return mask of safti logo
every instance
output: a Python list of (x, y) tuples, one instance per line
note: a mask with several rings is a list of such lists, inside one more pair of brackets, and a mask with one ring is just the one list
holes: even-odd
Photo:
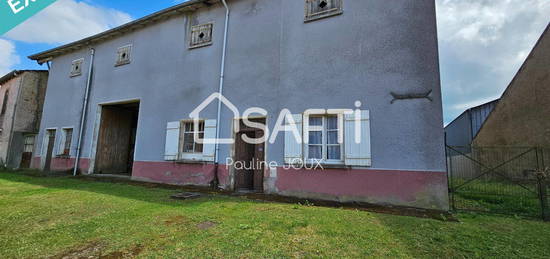
[[(243, 134), (242, 140), (249, 144), (275, 143), (279, 134), (283, 132), (289, 132), (293, 134), (296, 142), (302, 144), (302, 143), (309, 144), (309, 137), (310, 131), (321, 131), (326, 130), (318, 124), (310, 125), (309, 120), (310, 116), (323, 115), (333, 115), (336, 119), (336, 125), (333, 130), (337, 132), (337, 143), (344, 143), (343, 129), (345, 116), (351, 117), (355, 129), (353, 134), (355, 143), (359, 145), (362, 141), (361, 124), (363, 111), (359, 109), (363, 104), (359, 101), (354, 102), (356, 109), (309, 109), (301, 113), (300, 121), (296, 121), (292, 113), (289, 109), (282, 109), (272, 131), (264, 124), (251, 121), (251, 117), (258, 116), (268, 116), (267, 110), (259, 107), (250, 107), (241, 114), (237, 107), (231, 101), (221, 94), (217, 92), (211, 95), (189, 114), (189, 118), (193, 119), (196, 128), (198, 128), (201, 120), (200, 112), (216, 100), (227, 107), (233, 114), (233, 118), (240, 118), (246, 126), (262, 130), (265, 134), (259, 138), (250, 138)], [(231, 138), (201, 139), (196, 131), (194, 137), (196, 142), (202, 144), (235, 144), (235, 139)], [(233, 132), (240, 132), (240, 123), (233, 123)], [(302, 127), (297, 126), (299, 124), (303, 125), (303, 132)]]
[[(26, 20), (56, 1), (57, 0), (2, 0), (2, 4), (0, 4), (0, 35), (2, 35)], [(43, 29), (49, 29), (48, 27)]]

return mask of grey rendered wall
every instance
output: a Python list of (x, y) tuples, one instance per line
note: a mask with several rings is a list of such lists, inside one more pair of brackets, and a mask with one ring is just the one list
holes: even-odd
[[(294, 113), (300, 113), (309, 108), (352, 108), (355, 101), (360, 100), (371, 113), (373, 168), (388, 169), (445, 171), (435, 15), (434, 0), (345, 1), (343, 15), (304, 24), (303, 1), (235, 0), (228, 3), (232, 8), (228, 46), (225, 94), (242, 111), (251, 106), (261, 107), (269, 111), (268, 123), (272, 127), (281, 109), (288, 108)], [(166, 122), (185, 118), (203, 100), (217, 90), (223, 33), (224, 11), (220, 5), (213, 5), (188, 16), (184, 15), (130, 33), (95, 46), (96, 52), (95, 69), (82, 156), (89, 157), (98, 104), (139, 98), (141, 102), (135, 157), (135, 161), (163, 161)], [(84, 68), (89, 64), (88, 50), (81, 50), (54, 59), (47, 93), (40, 140), (45, 128), (78, 125), (78, 121), (87, 72), (77, 78), (69, 78), (71, 60), (85, 57)], [(191, 50), (187, 49), (188, 25), (214, 21), (214, 41), (212, 46)], [(434, 101), (420, 100), (401, 101), (392, 105), (390, 92), (422, 92), (432, 88)], [(114, 68), (116, 48), (133, 43), (132, 64)], [(268, 160), (283, 163), (283, 140), (281, 135), (275, 144), (268, 146)], [(222, 137), (231, 137), (232, 114), (224, 108), (221, 124)], [(215, 107), (214, 103), (200, 115), (205, 118), (215, 118)], [(221, 151), (222, 163), (230, 154), (230, 146), (223, 146)]]

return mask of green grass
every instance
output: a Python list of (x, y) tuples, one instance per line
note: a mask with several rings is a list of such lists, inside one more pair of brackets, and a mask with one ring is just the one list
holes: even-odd
[(550, 256), (550, 223), (506, 217), (471, 214), (458, 214), (461, 223), (371, 213), (362, 211), (252, 201), (237, 197), (211, 196), (188, 201), (175, 201), (167, 198), (176, 191), (130, 185), (87, 181), (71, 178), (46, 178), (25, 176), (12, 173), (0, 173), (0, 258), (83, 256), (142, 257), (382, 257), (419, 258), (451, 257), (455, 258), (474, 257), (511, 257), (542, 258)]

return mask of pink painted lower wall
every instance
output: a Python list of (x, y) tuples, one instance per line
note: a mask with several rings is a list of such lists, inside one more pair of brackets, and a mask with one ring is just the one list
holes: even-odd
[(283, 195), (305, 198), (313, 198), (345, 202), (356, 201), (377, 204), (394, 205), (443, 210), (448, 210), (447, 178), (445, 172), (406, 171), (390, 170), (350, 169), (301, 170), (278, 168), (277, 177), (275, 182), (276, 192)]
[[(64, 171), (71, 170), (74, 168), (75, 158), (52, 158), (51, 166), (51, 170), (54, 171)], [(87, 172), (89, 167), (90, 161), (88, 158), (81, 158), (79, 164), (79, 171), (82, 172)], [(39, 157), (34, 157), (31, 163), (31, 168), (36, 169), (41, 169), (41, 158)]]
[[(171, 162), (147, 162), (135, 161), (133, 167), (132, 179), (143, 181), (148, 181), (162, 183), (181, 185), (193, 185), (206, 186), (210, 185), (214, 178), (215, 165), (211, 164), (187, 164)], [(229, 182), (229, 172), (226, 167), (220, 165), (218, 171), (218, 176), (221, 186), (227, 186)]]
[[(365, 202), (374, 204), (393, 205), (442, 210), (448, 210), (447, 176), (445, 172), (387, 170), (357, 169), (326, 169), (322, 170), (290, 169), (278, 167), (275, 174), (271, 171), (266, 171), (264, 185), (266, 192), (281, 195), (312, 199), (330, 200), (342, 202)], [(215, 165), (211, 164), (187, 164), (171, 162), (154, 162), (136, 161), (133, 166), (132, 179), (142, 181), (181, 185), (188, 185), (209, 186), (214, 179)], [(74, 167), (74, 159), (53, 158), (52, 165), (52, 170), (68, 170)], [(221, 164), (218, 168), (218, 176), (221, 187), (230, 188), (230, 176), (229, 167)], [(80, 165), (83, 170), (87, 172), (89, 165), (89, 159), (82, 159)], [(40, 168), (40, 158), (33, 158), (33, 168)]]

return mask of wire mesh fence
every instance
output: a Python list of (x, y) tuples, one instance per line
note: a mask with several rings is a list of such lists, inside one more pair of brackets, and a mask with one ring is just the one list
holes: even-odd
[(449, 180), (449, 189), (451, 201), (451, 205), (454, 210), (464, 210), (503, 214), (508, 214), (529, 217), (540, 217), (548, 213), (548, 190), (547, 177), (540, 177), (545, 168), (545, 161), (549, 161), (550, 149), (522, 147), (457, 147), (447, 146), (447, 164)]

